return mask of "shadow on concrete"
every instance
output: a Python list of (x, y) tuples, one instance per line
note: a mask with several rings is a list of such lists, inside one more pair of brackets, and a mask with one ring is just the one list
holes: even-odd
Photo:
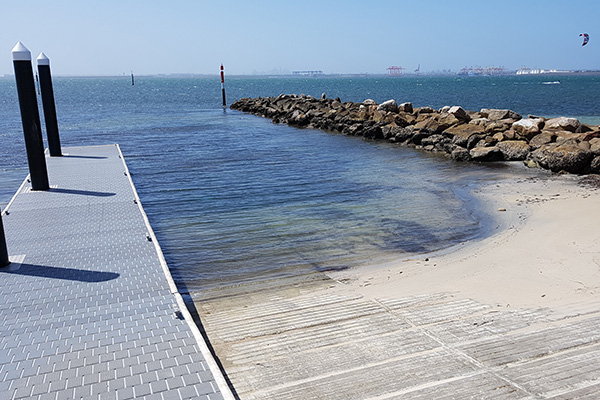
[(83, 190), (69, 189), (55, 188), (51, 188), (49, 192), (56, 193), (73, 194), (80, 195), (100, 197), (108, 197), (116, 195), (116, 193), (110, 192), (103, 192)]
[(93, 283), (97, 283), (109, 281), (118, 278), (121, 274), (110, 272), (94, 271), (70, 268), (46, 266), (29, 264), (17, 264), (13, 263), (0, 269), (0, 273), (17, 275), (66, 280)]
[(68, 158), (72, 158), (91, 159), (106, 159), (109, 157), (103, 156), (90, 156), (72, 155), (64, 155), (62, 157)]

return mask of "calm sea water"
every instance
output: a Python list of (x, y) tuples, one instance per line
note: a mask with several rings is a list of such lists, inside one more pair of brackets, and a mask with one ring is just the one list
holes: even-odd
[[(399, 257), (408, 252), (426, 252), (484, 235), (490, 227), (469, 192), (481, 184), (519, 174), (529, 176), (541, 173), (515, 165), (454, 163), (445, 158), (388, 144), (274, 124), (268, 120), (221, 108), (219, 79), (138, 77), (133, 87), (128, 77), (107, 78), (54, 78), (54, 86), (62, 145), (67, 146), (120, 143), (143, 204), (181, 291), (197, 291), (207, 287), (342, 268)], [(368, 97), (380, 102), (393, 98), (399, 102), (410, 101), (416, 106), (460, 105), (473, 111), (482, 108), (508, 108), (520, 113), (547, 116), (575, 116), (588, 123), (600, 124), (600, 77), (559, 76), (502, 77), (306, 78), (230, 78), (225, 81), (229, 103), (243, 97), (276, 96), (282, 93), (304, 93), (319, 97), (322, 93), (348, 101), (362, 101)], [(28, 172), (14, 79), (0, 78), (0, 206), (4, 208)]]

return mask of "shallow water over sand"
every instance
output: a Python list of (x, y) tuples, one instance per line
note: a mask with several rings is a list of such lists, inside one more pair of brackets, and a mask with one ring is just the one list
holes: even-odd
[[(56, 78), (54, 84), (62, 145), (67, 146), (120, 143), (146, 212), (157, 235), (174, 276), (183, 291), (194, 291), (217, 285), (341, 268), (402, 256), (406, 252), (431, 251), (486, 234), (481, 212), (468, 193), (471, 188), (515, 174), (530, 175), (540, 173), (517, 166), (455, 163), (435, 155), (391, 145), (317, 131), (272, 124), (269, 120), (220, 108), (220, 82), (204, 78), (138, 78), (132, 88), (128, 77), (108, 78)], [(511, 108), (520, 113), (595, 117), (588, 104), (598, 100), (598, 78), (561, 80), (561, 85), (546, 85), (539, 78), (409, 78), (396, 79), (384, 78), (359, 78), (229, 79), (226, 84), (230, 101), (243, 97), (275, 96), (281, 93), (304, 93), (360, 101), (370, 97), (380, 102), (392, 98), (422, 106), (461, 105), (465, 108)], [(4, 207), (27, 173), (15, 85), (10, 79), (0, 79), (0, 138), (2, 142), (0, 164), (0, 206)], [(576, 92), (589, 94), (586, 104), (572, 104), (571, 99)]]

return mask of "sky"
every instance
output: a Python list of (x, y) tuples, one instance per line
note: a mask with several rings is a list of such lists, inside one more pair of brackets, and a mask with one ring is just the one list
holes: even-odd
[[(289, 73), (296, 70), (320, 70), (327, 74), (386, 74), (388, 66), (400, 66), (411, 72), (419, 66), (421, 71), (459, 70), (464, 67), (498, 66), (513, 70), (522, 67), (568, 70), (600, 69), (600, 28), (600, 1), (578, 2), (563, 0), (430, 0), (426, 1), (409, 0), (344, 1), (322, 0), (230, 0), (225, 2), (197, 0), (0, 0), (0, 48), (5, 54), (0, 59), (0, 76), (13, 73), (11, 50), (19, 40), (31, 51), (33, 60), (43, 51), (51, 61), (52, 74), (56, 76), (120, 75), (134, 73), (139, 75), (188, 73), (195, 74), (217, 74), (222, 62), (230, 75)], [(581, 32), (590, 34), (590, 43), (582, 48)]]

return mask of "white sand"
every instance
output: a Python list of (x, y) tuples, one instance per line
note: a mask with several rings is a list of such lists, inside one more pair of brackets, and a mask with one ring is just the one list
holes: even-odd
[(469, 298), (492, 305), (515, 308), (522, 307), (555, 307), (598, 299), (600, 295), (600, 190), (576, 184), (582, 177), (565, 175), (544, 179), (529, 179), (515, 178), (512, 182), (490, 185), (477, 193), (497, 219), (494, 235), (483, 240), (462, 244), (443, 252), (425, 255), (414, 255), (405, 259), (381, 265), (355, 268), (350, 270), (328, 273), (330, 277), (345, 284), (329, 289), (347, 293), (359, 293), (368, 298), (401, 298), (415, 295), (448, 292), (459, 298)]

